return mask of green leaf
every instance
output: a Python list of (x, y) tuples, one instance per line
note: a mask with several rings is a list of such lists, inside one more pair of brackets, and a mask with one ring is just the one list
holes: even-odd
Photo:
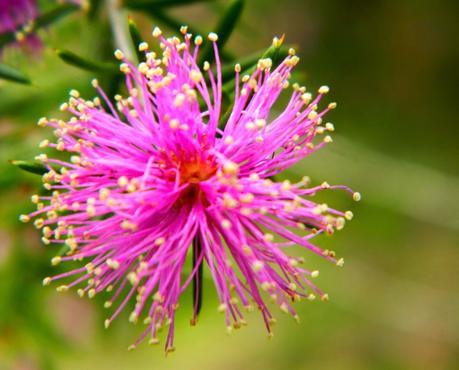
[(131, 38), (133, 44), (137, 55), (138, 61), (140, 62), (145, 60), (145, 53), (139, 50), (139, 44), (140, 44), (144, 41), (137, 26), (133, 20), (129, 16), (128, 21), (129, 31)]
[(25, 171), (40, 175), (42, 175), (48, 172), (48, 169), (42, 164), (38, 162), (34, 161), (14, 160), (10, 160), (9, 162), (15, 166)]
[[(228, 40), (234, 30), (237, 23), (242, 13), (244, 5), (244, 0), (232, 0), (228, 5), (224, 11), (215, 29), (215, 33), (219, 36), (218, 42), (219, 50), (223, 50), (224, 46)], [(214, 55), (212, 43), (206, 42), (204, 49), (200, 56), (200, 63), (207, 61), (211, 63), (214, 59)]]
[(119, 74), (121, 73), (117, 64), (113, 63), (105, 62), (94, 61), (80, 56), (68, 50), (57, 50), (56, 52), (59, 57), (66, 63), (73, 66), (81, 69), (98, 73)]
[(166, 7), (170, 7), (182, 5), (187, 5), (196, 3), (201, 2), (205, 2), (214, 1), (216, 0), (125, 0), (123, 5), (129, 8), (137, 10), (148, 10), (154, 7), (159, 7), (163, 8)]
[(45, 27), (57, 21), (63, 17), (76, 11), (80, 9), (79, 5), (69, 3), (65, 3), (37, 17), (34, 23), (34, 29), (39, 29), (37, 28)]
[(9, 66), (2, 64), (0, 64), (0, 79), (4, 79), (10, 81), (23, 84), (30, 84), (31, 82), (29, 78), (21, 72)]

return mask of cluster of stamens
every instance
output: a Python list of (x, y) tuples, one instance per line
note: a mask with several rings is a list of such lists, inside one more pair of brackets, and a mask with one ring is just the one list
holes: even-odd
[[(309, 199), (324, 189), (343, 189), (352, 193), (356, 201), (361, 196), (344, 186), (332, 186), (325, 182), (312, 188), (306, 176), (296, 183), (274, 181), (272, 177), (333, 140), (328, 134), (318, 142), (317, 137), (334, 131), (333, 123), (323, 123), (323, 116), (337, 105), (333, 102), (319, 112), (319, 101), (329, 90), (327, 86), (320, 87), (315, 98), (302, 86), (294, 84), (288, 105), (276, 118), (270, 119), (269, 113), (279, 94), (289, 87), (290, 70), (300, 61), (293, 48), (282, 63), (274, 68), (271, 58), (260, 59), (252, 72), (241, 76), (241, 65), (235, 65), (235, 86), (232, 110), (223, 129), (220, 125), (223, 87), (216, 33), (208, 34), (215, 51), (215, 68), (205, 61), (201, 67), (197, 62), (198, 49), (203, 42), (202, 36), (192, 37), (183, 26), (183, 40), (177, 37), (165, 38), (157, 27), (152, 36), (159, 38), (162, 54), (158, 55), (143, 41), (138, 49), (145, 53), (145, 60), (134, 66), (119, 49), (114, 53), (126, 78), (127, 98), (117, 94), (113, 105), (94, 79), (93, 84), (101, 97), (86, 101), (73, 89), (68, 100), (60, 108), (74, 115), (68, 121), (42, 118), (37, 124), (54, 128), (56, 141), (45, 140), (39, 145), (70, 153), (70, 161), (50, 158), (44, 153), (35, 157), (49, 169), (42, 177), (47, 195), (33, 195), (32, 200), (37, 206), (37, 211), (20, 217), (25, 223), (33, 217), (35, 226), (43, 231), (43, 243), (65, 245), (66, 252), (53, 258), (52, 265), (67, 261), (88, 261), (83, 267), (44, 279), (44, 285), (63, 278), (76, 277), (70, 284), (58, 286), (60, 292), (76, 286), (79, 295), (91, 298), (104, 291), (114, 294), (104, 305), (109, 309), (117, 299), (121, 300), (117, 310), (105, 323), (107, 328), (131, 298), (137, 300), (129, 321), (136, 323), (142, 315), (147, 328), (132, 349), (148, 334), (152, 344), (158, 343), (158, 331), (167, 325), (166, 350), (173, 350), (174, 318), (180, 295), (196, 277), (198, 265), (206, 263), (216, 286), (219, 304), (229, 331), (246, 323), (241, 308), (251, 311), (257, 306), (263, 316), (269, 335), (275, 320), (262, 296), (267, 296), (283, 310), (299, 320), (292, 303), (303, 298), (328, 300), (328, 296), (311, 282), (320, 272), (304, 268), (304, 258), (287, 256), (285, 248), (299, 245), (341, 266), (344, 259), (337, 259), (334, 251), (320, 249), (309, 241), (315, 236), (340, 230), (353, 216), (351, 211), (341, 212)], [(185, 280), (181, 276), (183, 267), (197, 237), (200, 241), (196, 264)], [(280, 46), (282, 40), (275, 38), (272, 44)], [(197, 311), (195, 306), (192, 322), (196, 323)]]

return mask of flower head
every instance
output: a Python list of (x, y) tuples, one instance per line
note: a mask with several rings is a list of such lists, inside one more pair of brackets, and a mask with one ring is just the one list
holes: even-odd
[[(269, 333), (274, 319), (264, 297), (270, 297), (284, 311), (297, 318), (292, 302), (303, 298), (328, 297), (311, 282), (319, 273), (301, 265), (304, 259), (287, 255), (289, 247), (298, 245), (339, 265), (343, 260), (311, 243), (314, 236), (341, 228), (352, 215), (313, 202), (310, 197), (324, 189), (349, 188), (325, 184), (309, 187), (307, 177), (296, 183), (275, 181), (273, 177), (330, 141), (330, 137), (317, 139), (323, 132), (334, 130), (330, 122), (322, 126), (323, 116), (336, 106), (333, 102), (320, 111), (320, 101), (329, 88), (321, 87), (316, 98), (295, 84), (285, 110), (273, 117), (272, 108), (282, 91), (288, 88), (290, 72), (300, 59), (292, 51), (278, 67), (273, 68), (271, 59), (261, 59), (251, 74), (240, 77), (240, 66), (235, 67), (235, 84), (232, 108), (222, 125), (222, 79), (216, 34), (209, 35), (215, 54), (215, 72), (206, 61), (202, 68), (196, 63), (202, 37), (194, 38), (184, 30), (184, 38), (164, 38), (158, 28), (152, 34), (160, 40), (162, 55), (149, 51), (147, 43), (140, 44), (139, 49), (145, 52), (145, 61), (136, 66), (126, 59), (120, 50), (114, 55), (122, 61), (120, 68), (126, 76), (127, 97), (117, 96), (114, 107), (95, 80), (94, 85), (103, 99), (83, 100), (77, 91), (71, 91), (69, 101), (60, 107), (73, 115), (69, 121), (41, 119), (38, 124), (52, 126), (58, 138), (56, 144), (45, 140), (42, 145), (71, 153), (70, 162), (49, 158), (43, 154), (38, 157), (50, 170), (43, 177), (45, 188), (53, 192), (48, 195), (31, 197), (39, 209), (22, 220), (35, 219), (35, 225), (43, 230), (43, 243), (68, 246), (66, 254), (53, 258), (53, 264), (70, 261), (86, 261), (84, 266), (44, 280), (45, 284), (62, 279), (71, 281), (57, 288), (62, 292), (77, 286), (79, 294), (91, 297), (103, 291), (113, 292), (106, 306), (117, 306), (105, 325), (110, 324), (131, 299), (137, 298), (130, 319), (135, 322), (142, 317), (148, 326), (135, 345), (147, 336), (156, 344), (158, 329), (168, 324), (166, 350), (173, 349), (175, 312), (181, 295), (198, 276), (199, 267), (206, 265), (213, 279), (227, 327), (231, 329), (245, 323), (243, 309), (251, 310), (255, 306), (260, 310)], [(193, 269), (184, 276), (186, 260), (194, 252)], [(196, 322), (198, 308), (195, 304), (192, 323)]]
[(0, 35), (11, 32), (14, 33), (18, 42), (25, 42), (33, 48), (39, 47), (40, 43), (39, 39), (34, 35), (30, 33), (34, 22), (38, 14), (37, 4), (35, 0), (0, 0)]

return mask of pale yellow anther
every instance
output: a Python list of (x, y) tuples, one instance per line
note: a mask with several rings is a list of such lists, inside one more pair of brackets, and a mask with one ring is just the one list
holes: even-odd
[(147, 42), (141, 42), (138, 47), (138, 50), (142, 52), (148, 50), (149, 46)]
[(67, 285), (62, 285), (58, 287), (57, 286), (56, 291), (61, 293), (63, 292), (67, 292), (69, 288), (68, 287)]
[(251, 203), (254, 199), (255, 198), (253, 194), (251, 193), (245, 193), (241, 195), (240, 198), (239, 198), (242, 203)]
[(310, 111), (307, 117), (308, 119), (313, 120), (317, 118), (318, 114), (316, 111), (312, 110), (311, 113)]
[(339, 267), (343, 267), (344, 263), (344, 259), (343, 258), (339, 258), (341, 259), (337, 260), (336, 265)]
[(325, 302), (329, 300), (329, 298), (328, 294), (324, 293), (326, 294), (324, 294), (321, 296), (321, 300)]
[(80, 97), (80, 93), (77, 90), (73, 89), (71, 91), (70, 89), (69, 95), (74, 98), (78, 98)]
[(233, 162), (228, 160), (223, 165), (223, 172), (228, 175), (235, 175), (238, 173), (239, 167), (237, 164)]
[(136, 273), (134, 272), (130, 272), (127, 276), (128, 281), (132, 284), (130, 285), (137, 285), (139, 281), (139, 279)]
[(156, 239), (154, 243), (157, 246), (163, 245), (165, 242), (166, 241), (164, 237), (160, 237)]
[(210, 63), (208, 61), (204, 61), (203, 65), (203, 69), (206, 71), (208, 71), (210, 68)]
[(283, 191), (287, 191), (291, 189), (291, 182), (289, 180), (285, 180), (282, 182), (281, 189)]
[(19, 218), (20, 221), (26, 223), (30, 221), (32, 219), (27, 215), (20, 215)]
[(332, 110), (330, 109), (335, 109), (337, 107), (337, 103), (335, 102), (331, 102), (333, 103), (329, 103), (328, 108), (328, 109)]
[(309, 104), (309, 103), (312, 99), (312, 94), (310, 93), (303, 93), (301, 96), (301, 98), (304, 104)]
[(243, 253), (247, 256), (251, 256), (253, 253), (251, 248), (247, 245), (243, 245), (242, 248)]
[(56, 146), (56, 150), (61, 151), (63, 151), (65, 149), (65, 145), (63, 141), (61, 140), (59, 141), (58, 142)]
[(43, 218), (39, 218), (34, 221), (34, 226), (38, 229), (42, 228), (44, 225), (44, 220)]
[(328, 122), (325, 125), (325, 127), (328, 131), (333, 132), (335, 129), (334, 125), (332, 123)]
[(326, 189), (330, 188), (330, 184), (329, 186), (328, 182), (324, 181), (321, 185), (321, 188)]
[(226, 311), (227, 309), (228, 308), (226, 303), (221, 303), (218, 307), (218, 312), (222, 313)]
[(151, 345), (157, 345), (159, 343), (159, 339), (155, 337), (150, 339), (149, 338), (148, 344)]
[(96, 293), (95, 289), (94, 288), (90, 288), (92, 289), (89, 289), (88, 293), (88, 297), (91, 299), (95, 297)]
[(284, 301), (280, 306), (281, 311), (285, 312), (283, 313), (287, 313), (289, 312), (287, 304)]
[(43, 117), (38, 120), (37, 125), (41, 127), (45, 127), (48, 123), (49, 122), (47, 118), (45, 117)]
[(233, 137), (229, 135), (225, 137), (224, 142), (227, 145), (229, 145), (233, 143), (234, 141)]
[(327, 94), (329, 91), (330, 90), (328, 86), (322, 86), (318, 89), (318, 93), (321, 94)]
[(274, 236), (273, 235), (269, 233), (265, 233), (263, 236), (263, 238), (265, 241), (272, 242), (274, 240)]
[(89, 217), (94, 217), (96, 214), (96, 207), (95, 209), (94, 205), (89, 204), (86, 208), (86, 212)]
[(324, 133), (325, 132), (325, 128), (321, 126), (318, 126), (316, 129), (316, 133), (320, 135)]
[(56, 256), (51, 259), (51, 264), (54, 266), (56, 266), (61, 263), (62, 259), (62, 257), (60, 256)]
[(83, 298), (85, 294), (85, 291), (83, 289), (79, 289), (78, 288), (77, 293), (80, 298)]
[(191, 70), (190, 73), (190, 78), (193, 82), (198, 83), (202, 80), (202, 75), (200, 71), (196, 70)]
[(110, 259), (107, 259), (106, 263), (110, 268), (115, 270), (119, 268), (120, 265), (118, 261), (114, 260), (109, 258)]
[(99, 83), (97, 79), (92, 79), (91, 84), (91, 85), (95, 88), (99, 87)]
[(221, 221), (221, 226), (225, 229), (230, 229), (231, 227), (232, 226), (230, 221), (226, 219), (225, 219)]
[(218, 39), (218, 35), (216, 33), (212, 32), (208, 34), (208, 39), (213, 42), (216, 42)]
[(277, 48), (278, 48), (282, 45), (283, 41), (283, 37), (279, 38), (278, 37), (274, 37), (272, 41), (272, 46), (273, 46)]
[(257, 260), (252, 263), (252, 268), (254, 272), (258, 272), (262, 270), (264, 266), (263, 262), (259, 260)]
[(109, 328), (111, 321), (108, 319), (107, 318), (104, 322), (104, 328), (107, 329)]
[(241, 66), (238, 62), (238, 64), (236, 64), (234, 69), (236, 73), (240, 73), (241, 71)]
[(180, 93), (178, 94), (177, 94), (175, 98), (173, 103), (175, 107), (181, 107), (185, 101), (186, 97), (184, 94)]
[(202, 44), (203, 40), (202, 36), (198, 35), (197, 35), (194, 40), (195, 45), (199, 46), (200, 45)]
[(106, 188), (103, 188), (99, 190), (99, 199), (103, 201), (105, 201), (108, 197), (110, 194), (110, 190)]
[(353, 212), (351, 211), (346, 211), (344, 214), (345, 218), (348, 220), (352, 220), (353, 218)]
[(161, 303), (164, 302), (164, 298), (160, 292), (156, 292), (153, 297), (153, 301), (154, 300)]
[(245, 128), (250, 131), (252, 131), (256, 129), (256, 127), (254, 123), (253, 122), (249, 122), (245, 124)]
[(120, 50), (119, 49), (115, 50), (114, 54), (115, 58), (119, 60), (123, 60), (125, 56), (124, 57), (124, 53)]
[(110, 308), (112, 306), (112, 302), (110, 301), (105, 301), (104, 304), (104, 308)]
[(132, 312), (130, 315), (129, 320), (132, 323), (137, 323), (138, 319), (138, 316), (136, 312)]
[(172, 129), (177, 129), (180, 125), (180, 124), (179, 120), (175, 119), (171, 119), (169, 123), (169, 127)]
[(49, 143), (49, 140), (45, 139), (46, 140), (42, 140), (39, 145), (39, 148), (44, 148), (48, 147)]
[(324, 137), (323, 141), (326, 143), (331, 143), (333, 140), (331, 136), (328, 135)]
[(311, 277), (313, 278), (317, 278), (319, 275), (319, 271), (317, 270), (311, 272)]
[(121, 187), (125, 187), (129, 182), (126, 176), (121, 176), (118, 180), (118, 185)]
[(157, 38), (157, 37), (161, 36), (162, 32), (160, 28), (158, 27), (154, 27), (153, 31), (152, 32), (153, 37)]
[(265, 70), (269, 70), (272, 66), (272, 60), (269, 58), (259, 59), (257, 66), (260, 69)]
[(62, 103), (59, 108), (61, 112), (62, 111), (67, 111), (69, 107), (68, 103)]
[(50, 284), (52, 280), (50, 277), (47, 277), (43, 279), (42, 284), (44, 286), (46, 286)]
[(353, 200), (356, 201), (360, 201), (361, 199), (361, 194), (358, 192), (354, 192), (353, 195)]
[(316, 296), (314, 294), (310, 293), (307, 297), (308, 300), (311, 301), (315, 300), (316, 298)]

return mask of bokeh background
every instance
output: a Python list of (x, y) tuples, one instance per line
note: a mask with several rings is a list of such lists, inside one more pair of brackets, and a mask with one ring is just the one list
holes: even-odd
[[(187, 294), (178, 313), (176, 341), (177, 351), (165, 358), (162, 347), (141, 346), (131, 353), (126, 351), (141, 329), (128, 324), (126, 313), (105, 332), (103, 299), (81, 300), (75, 293), (58, 294), (54, 289), (41, 287), (42, 278), (52, 273), (48, 260), (56, 252), (40, 245), (39, 234), (32, 226), (18, 223), (18, 215), (32, 210), (29, 198), (39, 188), (39, 179), (10, 165), (8, 159), (29, 159), (38, 154), (37, 143), (49, 133), (34, 124), (40, 116), (59, 115), (57, 107), (66, 97), (70, 88), (78, 88), (85, 96), (93, 96), (89, 82), (93, 75), (64, 64), (53, 50), (65, 48), (99, 59), (109, 58), (112, 39), (103, 10), (93, 21), (81, 14), (73, 14), (40, 34), (45, 45), (41, 55), (32, 56), (14, 48), (4, 52), (3, 59), (24, 71), (34, 80), (30, 87), (0, 81), (0, 369), (46, 369), (217, 369), (412, 370), (454, 370), (459, 368), (459, 168), (458, 122), (459, 50), (453, 41), (459, 8), (456, 1), (326, 0), (250, 0), (227, 49), (240, 56), (264, 49), (275, 35), (286, 34), (286, 42), (297, 45), (302, 79), (312, 90), (325, 83), (333, 87), (329, 96), (340, 104), (330, 117), (337, 129), (333, 143), (293, 168), (285, 175), (295, 179), (308, 174), (315, 182), (346, 183), (363, 194), (363, 201), (355, 205), (344, 193), (324, 194), (329, 204), (354, 211), (355, 217), (343, 231), (319, 241), (322, 246), (332, 247), (347, 261), (343, 270), (306, 255), (321, 271), (320, 284), (331, 296), (330, 302), (304, 302), (297, 305), (302, 320), (300, 324), (278, 311), (274, 339), (268, 340), (257, 313), (248, 315), (249, 326), (227, 336), (210, 279), (207, 283), (199, 326), (190, 328), (191, 307)], [(226, 3), (222, 0), (168, 9), (167, 14), (204, 30), (211, 31)], [(129, 10), (147, 37), (157, 19)], [(45, 9), (51, 1), (41, 1)]]

